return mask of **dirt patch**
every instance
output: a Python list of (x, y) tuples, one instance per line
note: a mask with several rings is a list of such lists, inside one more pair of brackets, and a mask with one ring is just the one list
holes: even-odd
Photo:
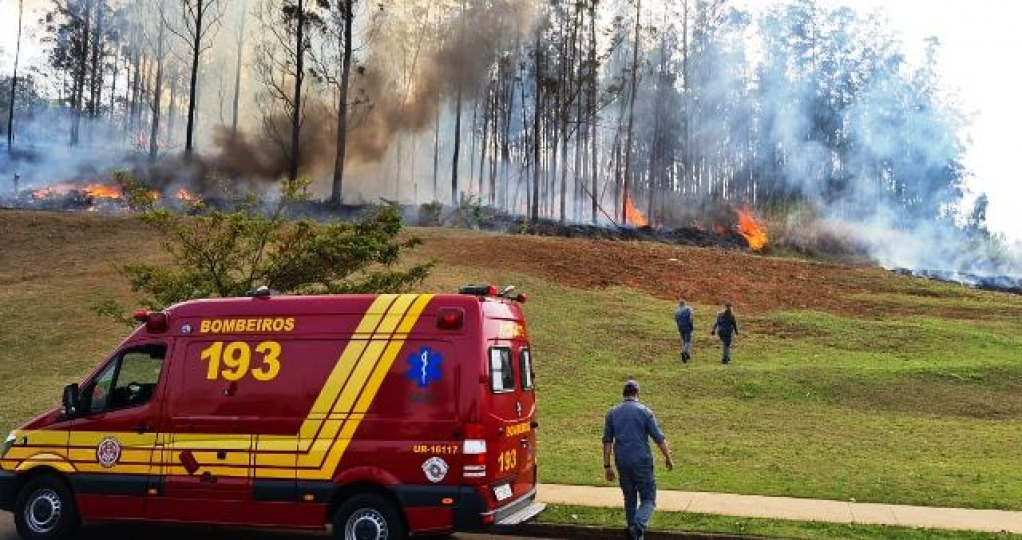
[[(864, 295), (901, 293), (906, 289), (925, 291), (927, 296), (952, 297), (952, 293), (926, 287), (928, 282), (895, 275), (877, 267), (840, 265), (770, 257), (721, 249), (675, 246), (653, 243), (504, 235), (419, 229), (414, 232), (426, 241), (420, 251), (440, 262), (524, 273), (572, 287), (600, 289), (615, 286), (632, 287), (658, 298), (674, 299), (680, 296), (697, 303), (716, 304), (726, 301), (734, 302), (739, 310), (752, 313), (785, 310), (812, 309), (863, 318), (873, 318), (889, 313), (887, 306), (855, 298)], [(905, 307), (903, 313), (930, 314), (927, 306)], [(1009, 312), (1022, 315), (1022, 300)]]
[[(997, 306), (989, 306), (997, 317), (1022, 317), (1022, 299), (1000, 295), (932, 285), (925, 280), (899, 276), (875, 267), (842, 265), (772, 257), (721, 249), (678, 246), (657, 243), (514, 235), (431, 228), (410, 231), (425, 241), (413, 254), (415, 259), (435, 259), (442, 266), (446, 264), (514, 272), (573, 287), (588, 289), (602, 289), (618, 286), (631, 287), (658, 298), (675, 300), (680, 295), (697, 304), (715, 304), (732, 300), (740, 312), (756, 313), (810, 309), (863, 318), (878, 318), (895, 313), (949, 316), (945, 307), (924, 305), (917, 306), (877, 300), (876, 295), (913, 295), (953, 300), (975, 295), (997, 299)], [(111, 272), (114, 265), (140, 260), (158, 262), (167, 260), (152, 229), (129, 216), (90, 215), (75, 213), (0, 211), (0, 228), (5, 232), (0, 247), (0, 283), (17, 286), (26, 275)]]

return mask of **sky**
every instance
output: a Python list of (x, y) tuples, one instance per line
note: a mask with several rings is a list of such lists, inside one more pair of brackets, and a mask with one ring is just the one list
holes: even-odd
[[(1013, 37), (1022, 18), (1022, 2), (1015, 0), (819, 0), (834, 5), (845, 5), (864, 10), (879, 10), (889, 17), (894, 30), (900, 33), (909, 53), (921, 54), (924, 38), (937, 36), (943, 44), (940, 71), (947, 85), (958, 93), (963, 110), (972, 116), (971, 143), (965, 163), (972, 173), (968, 186), (974, 195), (987, 193), (990, 199), (988, 218), (991, 229), (1004, 234), (1012, 241), (1022, 242), (1022, 212), (1017, 207), (1022, 201), (1022, 168), (1018, 164), (1021, 151), (1019, 131), (1022, 126), (1022, 70), (1018, 70), (1018, 44)], [(10, 70), (17, 31), (17, 0), (0, 0), (0, 70)], [(30, 33), (23, 39), (24, 61), (38, 64), (43, 58), (38, 38)], [(39, 18), (36, 8), (49, 4), (46, 0), (26, 0), (26, 27), (34, 26)], [(777, 0), (735, 0), (736, 4), (752, 8), (775, 4)]]

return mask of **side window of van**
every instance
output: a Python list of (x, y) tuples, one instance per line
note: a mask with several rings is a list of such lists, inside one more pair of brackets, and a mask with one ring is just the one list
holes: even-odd
[(531, 353), (529, 349), (522, 349), (520, 353), (520, 363), (521, 383), (523, 391), (532, 389), (534, 385), (533, 376)]
[(124, 351), (102, 371), (85, 390), (89, 400), (89, 413), (93, 414), (143, 405), (151, 400), (155, 392), (166, 353), (166, 346), (154, 344), (131, 348)]
[(515, 389), (515, 384), (511, 350), (508, 348), (495, 347), (490, 349), (490, 368), (491, 390), (495, 393), (500, 393), (513, 392)]

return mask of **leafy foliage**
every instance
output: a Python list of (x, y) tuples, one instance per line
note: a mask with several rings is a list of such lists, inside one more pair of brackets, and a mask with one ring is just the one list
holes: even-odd
[(156, 206), (143, 190), (129, 184), (125, 191), (132, 194), (131, 201), (143, 211), (140, 218), (164, 235), (163, 248), (173, 261), (172, 267), (139, 262), (121, 267), (142, 304), (152, 309), (161, 309), (175, 303), (195, 298), (242, 296), (261, 286), (284, 292), (298, 294), (335, 293), (370, 293), (403, 291), (420, 284), (429, 274), (432, 263), (398, 267), (402, 252), (421, 243), (417, 238), (401, 239), (402, 226), (400, 212), (392, 206), (375, 207), (355, 223), (335, 222), (323, 224), (305, 220), (293, 221), (287, 218), (287, 207), (307, 197), (307, 183), (303, 181), (284, 181), (280, 199), (268, 210), (254, 198), (228, 211), (197, 205), (190, 216)]

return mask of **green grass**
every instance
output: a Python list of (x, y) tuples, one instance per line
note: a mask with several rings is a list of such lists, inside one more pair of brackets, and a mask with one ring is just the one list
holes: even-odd
[[(596, 291), (567, 288), (522, 275), (483, 271), (485, 279), (516, 283), (533, 297), (525, 306), (536, 357), (540, 403), (540, 465), (544, 482), (603, 485), (598, 442), (605, 410), (619, 400), (621, 382), (632, 375), (642, 382), (642, 400), (652, 405), (675, 450), (681, 468), (660, 475), (661, 488), (975, 508), (1022, 509), (1022, 476), (1014, 449), (1022, 440), (1022, 320), (1009, 318), (963, 320), (896, 314), (876, 320), (809, 311), (776, 312), (740, 317), (743, 332), (735, 349), (735, 362), (725, 369), (719, 364), (719, 344), (708, 334), (713, 307), (697, 305), (695, 359), (689, 366), (679, 363), (671, 304), (622, 287)], [(970, 292), (964, 297), (944, 298), (946, 314), (975, 294), (994, 311), (1017, 309), (1017, 298)], [(480, 274), (479, 269), (444, 267), (441, 285), (458, 282), (458, 276)], [(898, 301), (907, 310), (923, 295), (885, 295), (886, 301)]]
[[(539, 278), (537, 273), (461, 266), (454, 246), (424, 288), (446, 292), (468, 282), (514, 283), (531, 297), (525, 306), (535, 355), (540, 413), (540, 469), (543, 482), (603, 485), (599, 438), (604, 412), (620, 399), (620, 384), (631, 375), (642, 382), (642, 397), (655, 411), (674, 448), (679, 468), (658, 478), (662, 488), (910, 504), (1022, 510), (1022, 468), (1017, 454), (1022, 442), (1022, 298), (909, 279), (867, 270), (855, 274), (869, 277), (847, 297), (848, 310), (820, 312), (789, 305), (778, 311), (738, 314), (742, 329), (730, 368), (719, 366), (719, 343), (708, 334), (714, 306), (696, 305), (695, 360), (687, 366), (679, 363), (672, 303), (623, 286), (582, 290)], [(11, 428), (58, 402), (62, 384), (76, 381), (115, 347), (127, 329), (93, 315), (88, 309), (107, 293), (126, 299), (126, 285), (112, 270), (113, 265), (157, 253), (155, 241), (129, 222), (99, 222), (103, 239), (83, 221), (60, 227), (41, 216), (26, 225), (23, 218), (0, 220), (9, 236), (0, 260), (0, 427)]]
[[(856, 525), (730, 517), (703, 514), (657, 511), (651, 521), (650, 529), (654, 531), (681, 531), (695, 533), (737, 534), (742, 535), (799, 539), (812, 539), (825, 538), (833, 540), (902, 539), (1017, 539), (1018, 535), (977, 533), (854, 524)], [(539, 522), (545, 524), (594, 526), (612, 528), (623, 528), (623, 510), (572, 506), (551, 505), (540, 515)]]
[[(735, 352), (735, 363), (726, 369), (717, 364), (718, 349), (706, 332), (696, 340), (696, 360), (688, 367), (677, 362), (668, 304), (623, 289), (599, 294), (552, 289), (528, 312), (535, 341), (544, 419), (543, 469), (545, 481), (599, 484), (601, 473), (597, 455), (600, 420), (605, 409), (617, 400), (620, 381), (632, 374), (643, 382), (643, 397), (656, 411), (682, 465), (679, 472), (664, 476), (661, 485), (668, 488), (974, 507), (1021, 508), (1022, 484), (1012, 446), (1022, 441), (1022, 369), (1017, 360), (1022, 347), (1018, 323), (1000, 333), (985, 329), (942, 330), (941, 322), (927, 319), (868, 322), (815, 313), (772, 314), (762, 320), (749, 319)], [(803, 330), (798, 338), (783, 338), (759, 331), (775, 320)], [(710, 310), (698, 306), (703, 321)]]

